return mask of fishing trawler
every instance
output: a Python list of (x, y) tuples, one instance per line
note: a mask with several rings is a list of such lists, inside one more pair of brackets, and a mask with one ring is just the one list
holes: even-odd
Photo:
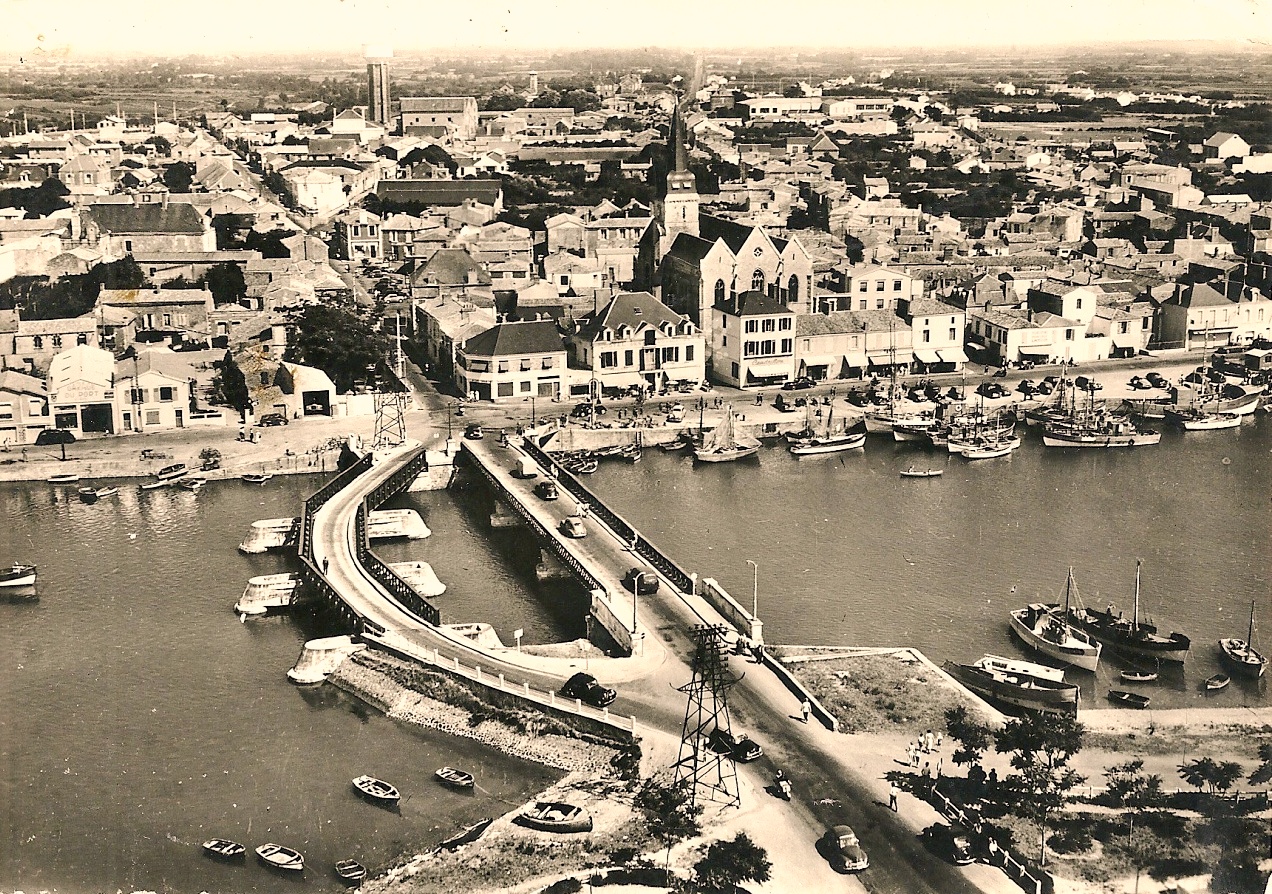
[(737, 431), (736, 421), (732, 405), (726, 404), (724, 416), (716, 427), (705, 435), (702, 445), (694, 450), (695, 459), (704, 462), (723, 462), (732, 461), (756, 454), (761, 446), (760, 442), (753, 437)]

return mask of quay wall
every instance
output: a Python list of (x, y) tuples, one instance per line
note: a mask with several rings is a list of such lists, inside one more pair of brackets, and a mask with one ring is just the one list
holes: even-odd
[(756, 643), (763, 643), (763, 623), (733, 598), (714, 578), (704, 578), (697, 591), (714, 609), (740, 632)]

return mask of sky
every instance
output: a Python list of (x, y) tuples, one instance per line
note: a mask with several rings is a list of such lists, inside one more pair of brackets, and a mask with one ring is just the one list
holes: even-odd
[(346, 0), (118, 0), (0, 0), (0, 50), (6, 58), (51, 55), (84, 56), (112, 52), (128, 55), (246, 52), (356, 51), (364, 44), (393, 44), (402, 51), (478, 47), (500, 50), (595, 47), (822, 47), (1055, 45), (1126, 41), (1202, 39), (1239, 41), (1272, 50), (1272, 0), (893, 0), (788, 0), (778, 3), (753, 0)]

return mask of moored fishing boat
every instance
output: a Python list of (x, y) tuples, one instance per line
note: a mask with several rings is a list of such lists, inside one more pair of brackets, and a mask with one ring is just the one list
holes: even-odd
[(1247, 639), (1225, 638), (1219, 640), (1219, 645), (1223, 659), (1239, 674), (1246, 677), (1259, 678), (1264, 674), (1267, 664), (1267, 658), (1253, 646), (1255, 602), (1251, 601), (1250, 618)]
[[(962, 451), (961, 454), (965, 459), (972, 460), (990, 459), (1008, 456), (1016, 447), (1010, 443), (1002, 443), (971, 447)], [(1016, 446), (1020, 444), (1017, 439)]]
[(756, 454), (761, 446), (757, 439), (737, 431), (735, 415), (731, 404), (726, 404), (724, 415), (716, 427), (706, 434), (701, 447), (694, 449), (695, 459), (704, 462), (721, 462), (732, 461)]
[[(1080, 604), (1069, 606), (1067, 610), (1068, 621), (1111, 649), (1119, 653), (1164, 662), (1184, 662), (1190, 648), (1190, 638), (1182, 633), (1161, 634), (1153, 623), (1141, 619), (1139, 608), (1141, 563), (1137, 560), (1132, 618), (1126, 618), (1110, 604), (1103, 610), (1086, 608)], [(1060, 610), (1060, 605), (1052, 605), (1052, 611)]]
[(352, 780), (352, 784), (357, 791), (367, 799), (377, 803), (388, 804), (396, 804), (400, 799), (400, 793), (392, 784), (368, 775), (362, 775)]
[(946, 662), (943, 669), (972, 691), (1004, 703), (1031, 710), (1060, 713), (1076, 711), (1080, 693), (1080, 686), (1063, 681), (1063, 671), (1027, 662), (1017, 662), (995, 656), (987, 656), (969, 666)]
[(473, 789), (475, 781), (472, 773), (447, 766), (438, 769), (435, 773), (436, 778), (443, 784), (456, 789)]
[(246, 849), (244, 845), (227, 839), (219, 838), (213, 838), (202, 843), (202, 848), (205, 854), (215, 858), (228, 860), (242, 858)]
[(1204, 689), (1208, 692), (1212, 692), (1219, 691), (1226, 688), (1231, 682), (1229, 675), (1222, 673), (1217, 673), (1206, 679), (1204, 685)]
[(1047, 604), (1035, 603), (1009, 613), (1011, 628), (1027, 646), (1064, 663), (1086, 670), (1094, 672), (1098, 664), (1102, 646), (1083, 631), (1075, 629), (1066, 621), (1073, 585), (1072, 569), (1070, 567), (1066, 583), (1066, 595), (1063, 612), (1056, 612)]
[(1186, 409), (1171, 409), (1166, 411), (1165, 418), (1169, 421), (1187, 431), (1203, 431), (1228, 429), (1241, 427), (1242, 418), (1239, 414), (1222, 412), (1208, 412), (1195, 407)]
[(0, 570), (0, 588), (12, 588), (27, 587), (35, 585), (37, 578), (37, 566), (29, 564), (15, 563), (8, 568)]
[(919, 469), (913, 466), (911, 466), (906, 469), (900, 470), (900, 476), (906, 478), (934, 478), (943, 475), (944, 470), (931, 468), (925, 469)]
[(1151, 700), (1149, 696), (1122, 690), (1109, 690), (1107, 694), (1108, 699), (1116, 703), (1125, 705), (1128, 707), (1138, 709), (1144, 709), (1148, 707)]
[(1137, 428), (1128, 421), (1118, 417), (1097, 416), (1074, 421), (1044, 424), (1043, 446), (1063, 448), (1124, 448), (1157, 445), (1161, 439), (1161, 435), (1158, 431)]
[(560, 802), (537, 802), (512, 820), (519, 825), (542, 831), (562, 833), (591, 832), (593, 825), (592, 817), (581, 807)]
[(187, 474), (187, 466), (182, 463), (176, 463), (162, 468), (155, 476), (157, 481), (168, 483), (173, 482), (181, 478)]
[(269, 473), (249, 473), (241, 476), (241, 480), (246, 483), (257, 485), (262, 485), (272, 479), (273, 475)]
[(794, 442), (789, 447), (791, 455), (800, 456), (835, 453), (864, 448), (867, 436), (863, 422), (859, 422), (836, 433), (830, 433), (829, 415), (825, 429), (812, 437)]
[(304, 857), (297, 850), (273, 843), (266, 843), (256, 848), (255, 852), (261, 861), (272, 868), (288, 871), (302, 871), (304, 867)]

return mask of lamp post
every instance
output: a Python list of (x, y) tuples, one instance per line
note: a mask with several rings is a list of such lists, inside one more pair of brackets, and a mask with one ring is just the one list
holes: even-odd
[(758, 564), (754, 561), (747, 559), (747, 564), (751, 565), (753, 569), (753, 609), (752, 618), (758, 620)]

